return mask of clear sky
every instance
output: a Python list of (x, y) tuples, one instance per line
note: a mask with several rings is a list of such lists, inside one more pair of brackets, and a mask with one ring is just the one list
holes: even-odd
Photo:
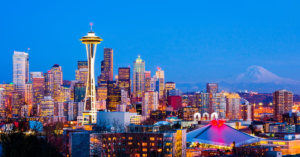
[(191, 82), (212, 81), (243, 72), (251, 65), (259, 65), (280, 76), (300, 80), (300, 52), (300, 1), (239, 1), (171, 1), (167, 0), (161, 1), (114, 1), (92, 0), (53, 0), (49, 1), (39, 0), (34, 1), (28, 0), (0, 0), (0, 54), (1, 60), (0, 64), (1, 70), (0, 81), (12, 82), (12, 59), (13, 51), (26, 51), (30, 46), (30, 71), (41, 71), (45, 72), (51, 68), (53, 64), (61, 64), (64, 74), (64, 79), (74, 80), (78, 60), (86, 60), (85, 46), (78, 40), (90, 30), (89, 23), (94, 22), (93, 31), (105, 40), (98, 47), (96, 56), (95, 71), (97, 77), (100, 73), (100, 63), (103, 58), (103, 47), (109, 47), (114, 49), (114, 74), (117, 74), (117, 67), (133, 67), (133, 62), (139, 54), (146, 63), (146, 70), (151, 70), (153, 75), (157, 67), (161, 67), (165, 72), (166, 81), (183, 82)]

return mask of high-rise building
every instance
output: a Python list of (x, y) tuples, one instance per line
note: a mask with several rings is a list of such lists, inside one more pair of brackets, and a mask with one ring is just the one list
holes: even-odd
[(101, 63), (101, 73), (100, 80), (103, 81), (108, 81), (106, 80), (112, 81), (113, 79), (113, 49), (109, 48), (104, 48), (104, 59)]
[(134, 60), (133, 78), (133, 98), (142, 97), (143, 93), (145, 90), (145, 61), (143, 61), (139, 55), (135, 62)]
[(226, 97), (226, 118), (227, 118), (231, 120), (232, 119), (241, 119), (241, 113), (240, 96), (236, 93), (229, 93)]
[(101, 61), (101, 73), (99, 77), (98, 75), (98, 86), (100, 86), (101, 82), (105, 82), (108, 80), (105, 80), (104, 71), (104, 61)]
[(97, 101), (106, 101), (107, 97), (107, 87), (98, 87), (97, 90)]
[(283, 90), (278, 90), (273, 93), (273, 101), (274, 109), (273, 111), (274, 119), (280, 121), (278, 122), (282, 122), (282, 114), (283, 114), (292, 110), (293, 104), (293, 93), (289, 91)]
[(166, 98), (170, 95), (170, 91), (174, 89), (176, 89), (176, 84), (173, 82), (166, 82), (165, 84), (164, 95), (166, 99), (168, 99)]
[(157, 68), (156, 75), (158, 79), (156, 85), (157, 86), (157, 90), (155, 91), (158, 91), (159, 95), (159, 99), (162, 99), (164, 96), (164, 87), (165, 89), (164, 84), (165, 86), (164, 81), (164, 72), (165, 71), (161, 70), (161, 68)]
[(199, 112), (199, 108), (195, 107), (182, 107), (184, 108), (180, 108), (178, 112), (178, 118), (184, 121), (193, 121), (194, 119), (194, 118), (195, 113), (197, 113)]
[[(70, 100), (73, 100), (74, 102), (74, 88), (76, 83), (78, 83), (80, 82), (76, 80), (72, 80), (70, 83)], [(76, 101), (75, 100), (75, 102), (76, 102)]]
[(88, 76), (88, 69), (82, 68), (84, 69), (80, 69), (75, 71), (76, 75), (75, 77), (76, 79), (77, 80), (85, 84), (86, 87)]
[(29, 57), (28, 53), (22, 52), (14, 51), (13, 60), (13, 82), (16, 86), (16, 90), (22, 94), (22, 97), (24, 97), (25, 93), (25, 83), (29, 81)]
[(78, 61), (77, 70), (75, 72), (75, 79), (86, 85), (88, 76), (88, 62), (86, 61)]
[(157, 86), (156, 85), (157, 81), (157, 77), (155, 74), (152, 79), (151, 77), (150, 84), (150, 90), (152, 91), (156, 91)]
[[(218, 114), (218, 118), (225, 118), (226, 114), (226, 93), (210, 93), (210, 97), (209, 110), (209, 114), (211, 114), (215, 112)], [(215, 118), (217, 118), (216, 116)]]
[(246, 99), (242, 98), (240, 98), (241, 108), (241, 118), (245, 121), (251, 121), (252, 119), (252, 105), (250, 105), (250, 104)]
[(57, 65), (59, 64), (54, 64), (51, 69), (51, 73), (53, 73), (54, 77), (54, 84), (62, 85), (63, 83), (63, 74), (61, 66)]
[(201, 92), (196, 92), (194, 95), (194, 102), (195, 102), (193, 107), (195, 107), (199, 108), (199, 113), (203, 114), (204, 113), (209, 113), (209, 93)]
[(63, 86), (65, 85), (61, 86), (61, 90), (60, 88), (61, 93), (62, 94), (60, 94), (62, 98), (60, 98), (64, 100), (62, 101), (70, 101), (71, 99), (71, 91), (70, 86)]
[(53, 73), (53, 98), (55, 102), (57, 102), (59, 98), (60, 93), (59, 89), (60, 87), (63, 83), (63, 74), (61, 66), (57, 65), (59, 64), (54, 64), (52, 68), (51, 69), (51, 73)]
[(27, 107), (28, 113), (27, 111), (29, 117), (32, 109), (33, 97), (32, 83), (26, 83), (25, 92), (25, 104), (29, 105)]
[(48, 73), (44, 73), (45, 85), (45, 91), (44, 96), (48, 96), (53, 97), (54, 83), (54, 76), (52, 72), (51, 74), (51, 71), (46, 72)]
[(206, 91), (209, 93), (218, 93), (218, 84), (216, 83), (207, 83), (206, 86)]
[(22, 94), (19, 92), (12, 92), (12, 115), (15, 116), (17, 115), (20, 116), (21, 112), (20, 113), (21, 109), (22, 104), (23, 106), (22, 98)]
[[(84, 109), (85, 109), (87, 115), (91, 116), (91, 121), (92, 123), (96, 123), (96, 87), (95, 85), (96, 83), (94, 75), (94, 65), (96, 52), (97, 44), (100, 44), (102, 40), (103, 41), (100, 37), (96, 36), (94, 32), (93, 31), (89, 31), (91, 32), (88, 32), (87, 36), (82, 37), (80, 40), (84, 44), (86, 45), (86, 50), (88, 62), (88, 77), (86, 86), (85, 105)], [(90, 110), (87, 110), (87, 106), (90, 105)]]
[(145, 71), (145, 78), (151, 78), (151, 71)]
[(43, 77), (43, 72), (30, 72), (30, 82), (34, 81), (33, 80), (32, 78), (37, 77)]
[(69, 80), (63, 80), (63, 85), (69, 85), (70, 86), (71, 85), (71, 81)]
[[(84, 83), (75, 83), (74, 90), (74, 102), (80, 102), (84, 100), (85, 98), (86, 91), (86, 87)], [(88, 107), (90, 108), (89, 104)]]
[(0, 88), (0, 117), (3, 118), (5, 117), (5, 89), (4, 88)]
[(122, 89), (121, 90), (121, 105), (123, 105), (127, 106), (128, 100), (128, 95), (127, 91), (126, 91)]
[(54, 116), (54, 99), (50, 96), (46, 96), (42, 99), (41, 100), (40, 107), (41, 109), (40, 116)]
[(39, 110), (38, 112), (38, 107), (40, 104), (40, 100), (44, 98), (44, 92), (45, 94), (44, 89), (45, 84), (44, 81), (45, 81), (43, 76), (41, 72), (40, 73), (38, 72), (34, 72), (36, 73), (31, 72), (32, 75), (30, 76), (34, 76), (32, 78), (32, 83), (33, 99), (33, 104), (32, 108), (33, 114), (34, 116), (38, 116)]
[(127, 96), (130, 97), (131, 93), (131, 89), (130, 74), (130, 68), (128, 67), (121, 67), (123, 68), (119, 68), (118, 71), (118, 84), (119, 88), (125, 90), (127, 92)]
[(182, 106), (182, 97), (180, 96), (169, 96), (168, 99), (168, 105), (172, 107), (173, 107), (174, 110), (179, 110)]
[(142, 116), (147, 117), (145, 118), (149, 118), (150, 116), (150, 112), (152, 111), (156, 111), (158, 108), (158, 92), (154, 91), (145, 91), (144, 94), (142, 108)]
[(77, 64), (77, 69), (88, 69), (88, 61), (78, 61)]
[(182, 94), (181, 90), (177, 89), (172, 89), (174, 90), (170, 90), (170, 96), (181, 96)]
[(107, 96), (106, 105), (106, 109), (112, 111), (116, 111), (118, 106), (119, 104), (120, 106), (121, 100), (121, 92), (120, 88), (116, 85), (116, 81), (107, 81)]
[[(151, 91), (151, 82), (152, 78), (151, 77), (149, 78), (145, 78), (145, 91)], [(153, 89), (152, 91), (154, 91)]]

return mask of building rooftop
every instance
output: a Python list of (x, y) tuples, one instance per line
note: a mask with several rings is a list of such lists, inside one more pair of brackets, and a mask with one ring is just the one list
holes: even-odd
[(210, 144), (217, 145), (230, 146), (234, 141), (236, 144), (236, 146), (245, 145), (243, 144), (259, 142), (260, 138), (253, 136), (250, 135), (235, 129), (225, 124), (221, 121), (212, 121), (212, 123), (207, 125), (203, 127), (187, 133), (187, 142), (196, 142)]

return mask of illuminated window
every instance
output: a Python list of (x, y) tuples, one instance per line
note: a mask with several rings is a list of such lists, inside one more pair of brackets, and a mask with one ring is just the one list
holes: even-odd
[(155, 146), (155, 143), (151, 143), (151, 146)]
[(132, 137), (128, 137), (129, 140), (132, 140), (134, 138)]
[(147, 148), (143, 148), (143, 152), (147, 152)]
[(154, 137), (150, 137), (150, 140), (153, 141), (156, 139)]
[(111, 139), (109, 136), (108, 140), (110, 141)]
[(171, 146), (173, 144), (169, 143), (165, 143), (165, 146)]
[(143, 154), (143, 157), (147, 157), (147, 154)]
[(128, 145), (132, 145), (132, 142), (128, 142)]
[(160, 152), (163, 150), (161, 149), (156, 150), (159, 152)]
[(147, 143), (142, 143), (142, 146), (147, 146)]

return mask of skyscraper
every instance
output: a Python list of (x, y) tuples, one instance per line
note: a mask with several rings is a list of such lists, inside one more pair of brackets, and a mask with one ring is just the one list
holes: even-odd
[(139, 55), (135, 62), (134, 60), (133, 78), (133, 97), (135, 98), (142, 97), (145, 90), (145, 61), (143, 61)]
[(162, 99), (164, 96), (164, 71), (160, 69), (162, 68), (157, 68), (156, 74), (157, 78), (157, 83), (156, 83), (158, 94), (159, 92), (159, 99)]
[(97, 90), (97, 101), (106, 101), (107, 97), (107, 87), (98, 87)]
[(30, 116), (30, 113), (32, 109), (33, 97), (32, 83), (26, 83), (25, 94), (25, 102), (28, 106), (27, 108), (28, 112), (28, 116)]
[(282, 114), (283, 114), (292, 110), (293, 104), (293, 93), (284, 89), (285, 90), (279, 90), (274, 92), (273, 95), (273, 99), (274, 109), (273, 111), (274, 119), (280, 121), (278, 122), (282, 122)]
[(121, 67), (123, 68), (119, 68), (118, 71), (118, 84), (119, 88), (125, 90), (127, 92), (127, 96), (130, 97), (131, 91), (130, 75), (130, 68), (128, 67), (129, 68), (125, 67)]
[(106, 109), (107, 109), (111, 111), (116, 111), (118, 106), (121, 102), (121, 92), (120, 88), (116, 85), (116, 81), (107, 81), (107, 92)]
[(22, 100), (22, 94), (19, 92), (12, 92), (12, 114), (13, 116), (15, 115), (19, 115), (20, 117), (21, 113), (21, 107), (23, 103)]
[(206, 87), (206, 91), (209, 93), (217, 93), (218, 91), (218, 84), (216, 83), (207, 83)]
[(32, 105), (33, 115), (36, 116), (40, 116), (38, 115), (39, 111), (37, 110), (39, 110), (38, 105), (40, 105), (40, 100), (44, 98), (44, 87), (45, 85), (44, 80), (45, 82), (43, 75), (42, 77), (42, 72), (31, 72), (32, 79), (32, 83), (33, 99), (33, 107)]
[(79, 69), (75, 71), (76, 75), (76, 80), (80, 81), (80, 82), (85, 84), (86, 87), (88, 76), (88, 69), (82, 68), (84, 69)]
[[(151, 82), (152, 78), (151, 77), (149, 78), (145, 78), (145, 91), (150, 91), (151, 89)], [(153, 89), (153, 91), (154, 91), (154, 90)]]
[(77, 64), (77, 69), (88, 69), (88, 61), (78, 61)]
[[(150, 90), (155, 91), (156, 91), (156, 89), (157, 85), (156, 87), (157, 81), (157, 77), (155, 74), (152, 79), (151, 77), (150, 84)], [(147, 77), (147, 79), (148, 79), (148, 78)]]
[(59, 64), (54, 64), (51, 69), (51, 73), (53, 73), (54, 77), (54, 86), (55, 84), (62, 85), (63, 83), (63, 74), (61, 66), (57, 65)]
[(209, 114), (213, 114), (211, 113), (216, 112), (218, 114), (218, 118), (225, 118), (226, 114), (226, 93), (210, 93), (211, 97), (210, 96), (209, 110)]
[(41, 110), (41, 115), (39, 116), (54, 116), (54, 98), (53, 100), (51, 96), (46, 96), (42, 99), (41, 100), (40, 106)]
[(209, 95), (210, 95), (209, 93), (201, 92), (196, 92), (194, 95), (195, 106), (193, 106), (199, 108), (199, 113), (201, 113), (202, 114), (207, 112), (208, 114), (209, 112)]
[(54, 76), (52, 72), (51, 74), (51, 71), (46, 72), (48, 73), (44, 73), (45, 85), (45, 92), (44, 96), (51, 96), (53, 98), (54, 82)]
[(170, 91), (174, 89), (176, 89), (176, 84), (173, 82), (166, 82), (165, 84), (164, 95), (166, 99), (168, 99), (166, 98), (170, 95)]
[(29, 56), (27, 53), (23, 52), (14, 51), (13, 60), (13, 82), (16, 86), (16, 90), (21, 93), (24, 98), (25, 90), (25, 83), (29, 81)]
[[(86, 45), (86, 50), (88, 62), (88, 77), (86, 86), (85, 105), (84, 110), (85, 110), (87, 115), (91, 116), (92, 120), (91, 121), (92, 123), (96, 123), (96, 92), (94, 72), (94, 65), (96, 52), (97, 44), (100, 44), (102, 40), (103, 41), (100, 37), (96, 36), (94, 32), (93, 31), (89, 31), (91, 32), (88, 32), (87, 36), (82, 37), (80, 40), (84, 44)], [(86, 107), (87, 107), (87, 103), (90, 104), (91, 108), (92, 109), (88, 111)]]
[(154, 91), (145, 91), (144, 94), (142, 108), (142, 116), (144, 116), (148, 118), (150, 117), (150, 112), (152, 111), (156, 111), (158, 108), (158, 92)]
[(226, 118), (227, 118), (231, 120), (232, 119), (241, 119), (241, 113), (240, 96), (236, 93), (229, 93), (226, 97)]
[(151, 78), (151, 71), (145, 71), (145, 78)]
[[(80, 102), (84, 100), (85, 99), (86, 89), (86, 85), (85, 87), (84, 83), (75, 83), (74, 90), (74, 102)], [(89, 104), (88, 107), (89, 108), (90, 108)]]
[(59, 98), (60, 92), (59, 94), (60, 90), (59, 92), (60, 87), (63, 83), (63, 74), (61, 66), (57, 65), (59, 64), (54, 64), (54, 65), (51, 69), (51, 73), (53, 73), (53, 98), (55, 102), (57, 102)]
[(4, 88), (0, 88), (0, 114), (1, 118), (4, 118), (5, 114), (5, 89)]
[(113, 49), (109, 48), (104, 48), (104, 59), (101, 63), (101, 81), (108, 81), (106, 80), (112, 81), (113, 79)]

